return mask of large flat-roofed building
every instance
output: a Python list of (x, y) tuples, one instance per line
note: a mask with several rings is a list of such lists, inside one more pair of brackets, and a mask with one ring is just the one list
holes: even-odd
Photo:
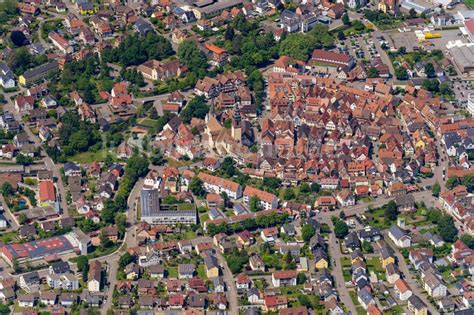
[(451, 58), (454, 63), (461, 72), (470, 76), (474, 75), (474, 59), (471, 57), (474, 56), (474, 44), (471, 43), (467, 44), (461, 44), (459, 43), (455, 45), (448, 46), (448, 51)]
[(48, 256), (60, 255), (73, 252), (76, 247), (64, 236), (57, 236), (41, 240), (20, 244), (8, 244), (0, 247), (0, 256), (9, 264), (13, 267), (13, 261), (16, 259), (18, 263), (23, 263), (31, 261), (35, 261), (43, 259)]
[(169, 225), (184, 224), (197, 224), (197, 213), (194, 205), (185, 203), (181, 204), (161, 204), (159, 198), (159, 194), (158, 190), (147, 190), (143, 189), (141, 193), (141, 220), (150, 224), (165, 224)]
[(197, 19), (203, 19), (219, 15), (222, 12), (236, 6), (243, 4), (244, 0), (179, 0), (175, 1), (176, 5), (184, 10), (191, 10), (194, 14)]

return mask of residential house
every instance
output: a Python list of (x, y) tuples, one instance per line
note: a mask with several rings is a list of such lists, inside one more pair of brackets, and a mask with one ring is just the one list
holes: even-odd
[(90, 263), (88, 281), (88, 290), (91, 292), (99, 292), (101, 288), (102, 284), (102, 266), (100, 262), (96, 260)]
[(399, 279), (395, 282), (394, 286), (395, 294), (396, 292), (398, 298), (403, 301), (405, 301), (409, 299), (412, 295), (413, 293), (408, 284), (405, 280), (401, 279)]
[(393, 225), (388, 231), (388, 235), (391, 240), (395, 243), (395, 245), (401, 248), (406, 248), (411, 246), (411, 237), (403, 230), (396, 225)]
[(285, 271), (274, 271), (272, 274), (272, 283), (274, 287), (276, 287), (293, 286), (297, 284), (296, 282), (297, 272), (293, 270), (289, 270)]

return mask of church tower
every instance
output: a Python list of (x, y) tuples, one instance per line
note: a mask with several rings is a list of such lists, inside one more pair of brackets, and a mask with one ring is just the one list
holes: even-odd
[(242, 124), (240, 112), (240, 107), (236, 106), (233, 113), (232, 122), (231, 132), (232, 138), (236, 141), (241, 142), (242, 132)]

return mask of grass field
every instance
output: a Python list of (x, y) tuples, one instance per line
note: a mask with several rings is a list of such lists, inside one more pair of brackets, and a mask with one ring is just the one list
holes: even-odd
[(138, 124), (145, 127), (152, 128), (156, 125), (157, 121), (158, 120), (154, 120), (152, 119), (147, 118), (143, 120)]
[(207, 277), (204, 266), (203, 264), (200, 264), (197, 269), (197, 272), (198, 276), (202, 279), (207, 279)]
[(91, 163), (95, 161), (100, 161), (98, 162), (104, 161), (108, 153), (112, 156), (114, 160), (116, 160), (116, 156), (114, 152), (110, 152), (101, 150), (97, 152), (92, 152), (90, 151), (77, 154), (69, 158), (70, 161), (73, 161), (77, 163)]
[(384, 268), (382, 266), (380, 259), (377, 257), (373, 257), (367, 260), (367, 265), (368, 269), (372, 271), (377, 275), (378, 279), (384, 281), (386, 280), (386, 276)]
[(467, 6), (471, 9), (474, 9), (474, 0), (465, 0), (463, 1), (466, 5)]
[(167, 268), (168, 274), (168, 278), (178, 278), (178, 271), (177, 267), (169, 267)]

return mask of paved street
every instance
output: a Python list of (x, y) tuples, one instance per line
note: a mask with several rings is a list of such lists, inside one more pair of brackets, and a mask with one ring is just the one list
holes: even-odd
[[(344, 256), (340, 249), (339, 243), (333, 232), (329, 236), (329, 240), (328, 244), (330, 257), (332, 261), (333, 269), (331, 273), (334, 277), (341, 300), (352, 313), (353, 314), (357, 314), (354, 304), (345, 285), (342, 269), (340, 265), (340, 259)], [(354, 215), (362, 214), (368, 210), (370, 204), (373, 208), (380, 207), (394, 198), (386, 197), (379, 197), (373, 202), (366, 204), (358, 204), (354, 206), (327, 212), (320, 212), (316, 217), (320, 223), (328, 224), (332, 231), (335, 230), (330, 217), (334, 216), (338, 217), (343, 210), (346, 217), (356, 216)], [(431, 194), (431, 190), (426, 190), (413, 193), (412, 194), (417, 201), (423, 201), (429, 207), (435, 205), (436, 199)], [(400, 265), (403, 272), (410, 277), (411, 276), (406, 265), (402, 266), (403, 261)], [(402, 256), (397, 249), (397, 256)], [(414, 283), (410, 283), (411, 287), (415, 287)]]
[(391, 242), (387, 235), (387, 231), (383, 231), (384, 238), (390, 245), (395, 250), (395, 254), (397, 258), (399, 269), (403, 273), (405, 281), (408, 283), (412, 290), (414, 295), (418, 296), (428, 307), (430, 313), (433, 314), (439, 314), (439, 313), (428, 300), (426, 292), (423, 294), (421, 289), (419, 288), (419, 284), (414, 274), (410, 272), (408, 267), (402, 255), (395, 245)]
[[(331, 263), (333, 268), (331, 273), (336, 283), (336, 287), (339, 294), (341, 300), (344, 304), (349, 310), (353, 314), (357, 314), (357, 312), (354, 304), (345, 285), (342, 269), (340, 265), (340, 259), (344, 256), (340, 249), (339, 243), (336, 238), (334, 233), (329, 233), (329, 255), (332, 261)], [(334, 230), (334, 226), (329, 216), (323, 216), (321, 222), (329, 225), (332, 231)]]

